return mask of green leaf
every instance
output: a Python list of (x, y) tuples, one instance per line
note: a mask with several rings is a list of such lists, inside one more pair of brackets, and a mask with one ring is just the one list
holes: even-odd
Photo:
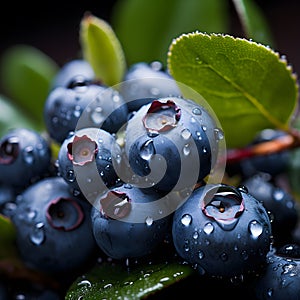
[(6, 50), (1, 61), (1, 76), (2, 84), (5, 90), (5, 94), (16, 103), (25, 111), (39, 124), (40, 128), (44, 128), (43, 119), (43, 109), (45, 100), (48, 95), (50, 84), (58, 69), (57, 64), (49, 57), (47, 55), (36, 48), (28, 45), (16, 45)]
[(8, 130), (21, 127), (28, 128), (36, 130), (39, 128), (37, 123), (31, 118), (21, 111), (22, 110), (4, 96), (0, 94), (0, 137), (8, 132)]
[[(239, 38), (234, 38), (228, 35), (214, 34), (209, 35), (197, 32), (182, 35), (175, 39), (170, 46), (168, 56), (168, 67), (172, 76), (178, 81), (190, 87), (203, 96), (217, 117), (225, 134), (227, 147), (242, 147), (249, 143), (260, 130), (267, 128), (277, 128), (283, 130), (289, 130), (291, 117), (295, 110), (298, 94), (297, 78), (284, 58), (280, 58), (278, 54), (264, 45)], [(188, 96), (185, 90), (182, 95)]]
[(103, 262), (92, 269), (89, 273), (84, 275), (84, 280), (82, 276), (73, 283), (66, 295), (65, 300), (76, 300), (81, 298), (87, 300), (110, 299), (127, 299), (136, 300), (145, 298), (150, 295), (167, 288), (195, 273), (191, 266), (179, 263), (178, 261), (170, 263), (157, 263), (134, 266), (129, 268), (124, 265), (113, 263)]
[(5, 215), (0, 214), (0, 260), (8, 258), (6, 257), (11, 257), (13, 253), (15, 253), (14, 248), (15, 250), (15, 241), (16, 233), (15, 228), (13, 224), (9, 218), (4, 216)]
[(149, 62), (156, 60), (161, 61), (164, 65), (166, 64), (168, 47), (172, 40), (180, 34), (197, 30), (202, 31), (223, 33), (227, 32), (229, 26), (228, 21), (229, 10), (227, 1), (221, 0), (187, 0), (142, 0), (128, 0), (117, 2), (114, 8), (112, 16), (112, 23), (125, 51), (128, 64), (130, 65), (134, 63), (142, 61)]
[(274, 43), (271, 31), (268, 23), (259, 6), (252, 0), (233, 0), (233, 2), (241, 22), (245, 32), (248, 39), (252, 39), (257, 42), (259, 42), (272, 47)]
[(89, 62), (94, 70), (96, 77), (104, 83), (110, 86), (120, 83), (126, 69), (126, 62), (122, 47), (111, 26), (105, 21), (97, 17), (90, 14), (86, 14), (81, 21), (80, 26), (80, 41), (84, 59)]

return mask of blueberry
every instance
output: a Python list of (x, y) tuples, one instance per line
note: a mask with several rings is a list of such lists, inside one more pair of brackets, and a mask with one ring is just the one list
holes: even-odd
[(141, 106), (149, 103), (153, 101), (154, 99), (171, 96), (181, 96), (181, 92), (176, 82), (167, 71), (163, 70), (160, 62), (155, 61), (151, 63), (139, 62), (134, 64), (128, 69), (121, 86), (120, 91), (126, 102), (128, 106), (130, 112), (138, 110)]
[(232, 278), (246, 275), (255, 272), (260, 271), (266, 262), (266, 256), (270, 248), (271, 242), (271, 224), (267, 212), (262, 204), (244, 189), (238, 189), (232, 186), (224, 184), (208, 184), (193, 191), (190, 197), (175, 211), (172, 226), (172, 233), (174, 245), (179, 255), (186, 261), (196, 268), (201, 275), (206, 274), (209, 276)]
[(90, 202), (93, 202), (94, 197), (102, 193), (108, 188), (112, 187), (119, 183), (120, 180), (113, 164), (117, 165), (122, 154), (120, 146), (118, 145), (114, 136), (108, 132), (101, 129), (93, 128), (83, 128), (70, 135), (61, 145), (58, 154), (58, 172), (60, 176), (62, 176), (72, 189), (82, 193)]
[(267, 265), (265, 270), (263, 274), (258, 278), (255, 289), (257, 300), (267, 299), (281, 300), (290, 299), (299, 299), (300, 291), (300, 260), (292, 257), (286, 257), (278, 255), (274, 251), (270, 251), (267, 256)]
[(192, 186), (196, 183), (203, 180), (211, 171), (215, 164), (219, 148), (219, 142), (223, 137), (221, 129), (218, 128), (216, 121), (210, 113), (203, 107), (191, 100), (177, 97), (168, 97), (155, 100), (148, 104), (141, 107), (132, 117), (127, 123), (126, 134), (125, 152), (130, 166), (135, 174), (141, 177), (147, 178), (148, 182), (152, 184), (153, 188), (163, 191), (178, 190)]
[(296, 227), (298, 220), (298, 210), (297, 203), (292, 195), (282, 188), (278, 186), (271, 181), (271, 177), (267, 174), (263, 173), (259, 173), (243, 181), (243, 185), (247, 187), (248, 191), (257, 199), (262, 202), (266, 209), (270, 212), (272, 219), (272, 232), (274, 237), (274, 241), (275, 245), (281, 245), (287, 242), (291, 239), (292, 234)]
[(298, 259), (300, 259), (300, 245), (296, 243), (289, 243), (282, 246), (276, 250), (276, 254), (281, 256), (284, 257), (290, 257)]
[(168, 209), (167, 201), (157, 201), (163, 196), (152, 190), (146, 190), (135, 187), (126, 183), (107, 192), (97, 199), (93, 208), (91, 216), (94, 235), (97, 243), (100, 248), (105, 254), (114, 259), (122, 259), (143, 257), (154, 253), (157, 248), (164, 240), (170, 229), (171, 219), (171, 214), (168, 214)]
[(13, 223), (16, 229), (16, 245), (22, 259), (28, 267), (50, 274), (66, 274), (84, 270), (86, 265), (88, 265), (95, 252), (96, 246), (91, 227), (90, 217), (91, 205), (87, 202), (74, 196), (70, 191), (68, 184), (60, 177), (50, 177), (41, 180), (31, 185), (18, 196), (17, 206), (14, 213), (11, 217)]
[(51, 149), (48, 142), (39, 132), (25, 128), (17, 128), (9, 131), (0, 139), (0, 182), (4, 184), (11, 185), (17, 188), (23, 188), (42, 177), (47, 176), (49, 172), (51, 163)]
[(73, 88), (77, 86), (80, 86), (89, 84), (95, 80), (95, 74), (90, 64), (86, 61), (82, 59), (75, 59), (67, 62), (63, 65), (55, 76), (51, 84), (51, 90), (52, 90), (58, 87)]
[(125, 103), (119, 92), (110, 87), (95, 84), (78, 86), (71, 89), (64, 87), (57, 87), (50, 92), (45, 102), (44, 109), (44, 117), (46, 128), (51, 138), (60, 144), (67, 138), (70, 132), (87, 127), (95, 127), (104, 129), (112, 133), (116, 133), (127, 120), (128, 111)]
[[(243, 178), (241, 179), (246, 179), (260, 172), (269, 174), (274, 177), (287, 171), (288, 166), (290, 158), (290, 152), (284, 149), (283, 151), (272, 153), (265, 155), (260, 155), (249, 158), (244, 159), (236, 163), (227, 165), (227, 170), (230, 175), (238, 174)], [(253, 146), (258, 145), (264, 142), (272, 141), (278, 138), (284, 138), (288, 135), (283, 131), (275, 129), (264, 129), (258, 133), (258, 134), (250, 144), (249, 146)]]

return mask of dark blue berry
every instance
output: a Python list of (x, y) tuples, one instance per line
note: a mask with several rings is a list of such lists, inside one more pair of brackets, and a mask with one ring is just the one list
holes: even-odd
[(176, 82), (167, 71), (163, 70), (160, 62), (155, 61), (149, 64), (145, 62), (141, 62), (133, 64), (128, 70), (120, 87), (120, 91), (126, 102), (128, 106), (130, 112), (138, 110), (141, 106), (149, 103), (158, 98), (173, 96), (181, 96), (181, 92)]
[(256, 199), (252, 196), (244, 189), (237, 189), (231, 186), (223, 184), (208, 184), (195, 190), (187, 200), (175, 211), (173, 221), (172, 233), (174, 245), (179, 255), (186, 261), (196, 268), (201, 275), (206, 274), (210, 276), (232, 278), (242, 276), (260, 270), (266, 262), (266, 255), (270, 249), (271, 241), (271, 226), (268, 214), (261, 202)]
[(51, 149), (48, 142), (39, 132), (25, 128), (17, 128), (11, 130), (0, 139), (0, 182), (6, 184), (19, 188), (23, 188), (35, 181), (45, 176), (49, 173), (51, 162)]
[(300, 293), (300, 259), (298, 259), (291, 257), (280, 256), (272, 251), (270, 251), (267, 256), (267, 264), (266, 268), (264, 272), (258, 279), (255, 288), (256, 296), (258, 300), (269, 299), (276, 300), (299, 299)]
[(145, 191), (128, 184), (123, 184), (122, 186), (116, 187), (107, 192), (96, 201), (92, 211), (92, 218), (93, 230), (96, 241), (101, 250), (110, 257), (116, 259), (120, 259), (135, 258), (149, 255), (155, 252), (158, 246), (163, 243), (164, 239), (169, 232), (171, 219), (167, 201), (158, 201), (163, 197), (159, 193), (149, 190)]
[(108, 132), (101, 129), (93, 128), (83, 128), (70, 135), (62, 144), (60, 147), (58, 155), (58, 171), (60, 176), (62, 176), (72, 189), (81, 192), (92, 203), (95, 196), (102, 193), (108, 188), (112, 187), (119, 183), (120, 180), (114, 166), (118, 164), (122, 154), (120, 146), (118, 145), (114, 136)]
[(219, 129), (215, 120), (209, 112), (203, 107), (191, 100), (175, 97), (168, 97), (155, 100), (139, 109), (127, 123), (125, 150), (130, 166), (136, 175), (146, 178), (153, 187), (162, 191), (170, 191), (172, 188), (177, 190), (190, 187), (202, 180), (210, 173), (215, 164), (219, 148), (219, 142), (223, 137), (221, 129)]
[(297, 203), (292, 195), (282, 188), (276, 185), (269, 179), (271, 179), (269, 175), (264, 173), (259, 173), (245, 180), (243, 183), (247, 188), (250, 194), (251, 194), (258, 200), (262, 202), (266, 209), (270, 212), (272, 221), (272, 232), (274, 237), (274, 241), (275, 245), (281, 245), (289, 241), (296, 227), (298, 220), (298, 208)]
[(104, 129), (112, 133), (117, 132), (126, 121), (128, 112), (127, 107), (120, 93), (112, 88), (96, 84), (90, 84), (92, 85), (77, 86), (72, 89), (64, 87), (57, 87), (50, 92), (45, 102), (44, 111), (44, 118), (47, 130), (51, 138), (61, 144), (68, 136), (70, 132), (87, 127), (95, 127)]
[(51, 90), (58, 87), (73, 88), (77, 86), (87, 85), (94, 81), (95, 77), (95, 74), (90, 64), (86, 61), (82, 59), (76, 59), (69, 61), (62, 66), (52, 81), (51, 86)]
[(83, 270), (95, 253), (96, 246), (91, 227), (90, 217), (91, 205), (87, 202), (74, 196), (70, 191), (68, 184), (60, 177), (50, 177), (41, 180), (31, 185), (18, 196), (17, 206), (11, 218), (16, 230), (16, 245), (22, 259), (28, 267), (50, 274), (57, 274), (61, 273), (76, 272)]

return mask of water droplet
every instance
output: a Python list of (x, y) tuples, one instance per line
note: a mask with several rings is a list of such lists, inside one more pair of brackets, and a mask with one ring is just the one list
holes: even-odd
[(196, 115), (201, 115), (202, 113), (201, 109), (197, 107), (195, 107), (194, 109), (193, 107), (192, 113)]
[(202, 127), (202, 129), (204, 132), (207, 131), (207, 126), (205, 125), (200, 126)]
[(25, 148), (23, 152), (23, 157), (24, 161), (28, 164), (33, 164), (35, 159), (34, 155), (34, 151), (32, 146), (29, 146), (25, 147)]
[(95, 122), (93, 123), (99, 125), (104, 120), (103, 111), (102, 107), (98, 106), (96, 107), (95, 107), (93, 111), (92, 111), (90, 116), (92, 121)]
[(140, 151), (140, 155), (142, 159), (146, 160), (150, 160), (151, 158), (155, 153), (155, 149), (153, 144), (153, 140), (147, 140), (142, 146)]
[(261, 235), (263, 231), (263, 227), (262, 226), (258, 221), (254, 220), (249, 223), (248, 228), (252, 236), (252, 237), (256, 239), (257, 238)]
[(145, 222), (147, 226), (151, 226), (153, 223), (153, 218), (149, 216), (147, 218), (146, 216)]
[(273, 295), (273, 289), (272, 288), (268, 288), (267, 292), (267, 296), (270, 297), (274, 296)]
[(170, 278), (168, 277), (164, 277), (160, 279), (160, 282), (165, 282), (170, 280)]
[(183, 153), (186, 157), (187, 156), (189, 155), (191, 150), (190, 151), (190, 147), (189, 144), (185, 144), (187, 145), (184, 145), (183, 149)]
[(224, 137), (224, 132), (219, 128), (215, 128), (214, 130), (214, 134), (217, 141), (222, 140)]
[(35, 225), (32, 231), (29, 236), (31, 242), (36, 245), (40, 245), (44, 242), (45, 238), (44, 225), (44, 223), (40, 222), (36, 224)]
[(160, 92), (160, 90), (158, 88), (154, 87), (153, 86), (150, 90), (150, 94), (154, 96), (158, 96)]
[(193, 234), (193, 238), (196, 239), (198, 239), (199, 235), (199, 234), (196, 230)]
[(213, 224), (209, 222), (210, 223), (206, 223), (203, 229), (203, 230), (207, 235), (211, 234), (214, 230), (214, 228)]
[(283, 190), (279, 188), (275, 188), (273, 192), (273, 196), (274, 200), (279, 201), (281, 201), (284, 197), (284, 192)]
[(204, 256), (205, 256), (203, 251), (201, 250), (199, 250), (198, 253), (198, 257), (200, 260), (204, 258)]
[(246, 193), (247, 195), (248, 191), (248, 188), (244, 185), (239, 185), (237, 189), (241, 192)]
[(198, 139), (198, 140), (202, 140), (201, 133), (202, 132), (196, 131), (196, 135)]
[(84, 286), (88, 288), (90, 288), (92, 285), (90, 281), (86, 280), (82, 280), (82, 281), (78, 283), (78, 286)]
[(181, 223), (185, 226), (189, 226), (191, 224), (192, 220), (192, 216), (188, 214), (184, 214), (181, 219)]
[(222, 261), (227, 261), (228, 260), (228, 256), (227, 253), (224, 252), (220, 254), (220, 257)]
[(188, 140), (191, 136), (191, 133), (189, 129), (186, 128), (181, 131), (181, 136), (182, 136), (184, 140)]
[(75, 174), (73, 170), (68, 170), (66, 176), (67, 180), (70, 182), (74, 182), (75, 180)]

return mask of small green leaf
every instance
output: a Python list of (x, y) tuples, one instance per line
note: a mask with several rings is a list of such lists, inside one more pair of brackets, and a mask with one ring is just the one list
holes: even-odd
[(35, 121), (35, 120), (31, 118), (21, 111), (21, 109), (14, 104), (5, 97), (1, 95), (0, 96), (0, 137), (5, 134), (6, 134), (8, 130), (15, 128), (21, 127), (28, 128), (36, 130), (38, 130), (38, 125)]
[(130, 299), (134, 300), (143, 299), (150, 295), (168, 287), (192, 275), (194, 271), (191, 266), (178, 263), (180, 262), (164, 263), (157, 263), (134, 266), (129, 268), (124, 265), (114, 263), (104, 262), (97, 266), (84, 276), (84, 281), (82, 277), (78, 278), (71, 286), (64, 300), (76, 300), (81, 298), (87, 300), (110, 299)]
[(51, 81), (55, 75), (58, 69), (57, 64), (49, 57), (38, 49), (28, 45), (16, 45), (6, 50), (1, 61), (1, 78), (3, 87), (7, 96), (15, 102), (25, 111), (39, 124), (40, 128), (43, 128), (43, 111), (44, 103), (48, 94)]
[(165, 1), (157, 0), (128, 0), (126, 1), (118, 1), (114, 8), (112, 16), (112, 22), (115, 26), (115, 30), (123, 46), (126, 56), (129, 65), (141, 61), (150, 62), (156, 60), (160, 60), (165, 66), (167, 58), (166, 54), (171, 40), (183, 32), (199, 31), (223, 33), (227, 32), (229, 26), (228, 22), (229, 10), (227, 1), (221, 0), (163, 0)]
[(241, 22), (245, 32), (248, 39), (252, 39), (257, 42), (259, 42), (272, 47), (274, 43), (270, 28), (268, 23), (259, 6), (252, 0), (233, 0), (233, 2)]
[[(219, 120), (226, 137), (227, 147), (242, 147), (249, 143), (260, 130), (267, 128), (277, 128), (283, 130), (289, 130), (291, 117), (295, 110), (298, 94), (298, 88), (296, 75), (292, 73), (292, 68), (288, 66), (286, 61), (268, 47), (248, 40), (220, 34), (207, 34), (196, 32), (180, 36), (171, 43), (168, 55), (168, 67), (172, 76), (178, 81), (190, 87), (204, 97)], [(183, 95), (187, 96), (183, 90)]]
[(8, 217), (3, 216), (5, 215), (0, 214), (0, 260), (8, 258), (6, 257), (11, 257), (15, 251), (14, 252), (15, 245), (15, 241), (16, 233), (15, 228), (13, 224)]
[(105, 21), (97, 17), (87, 13), (83, 18), (80, 25), (80, 41), (84, 59), (90, 63), (96, 75), (97, 79), (110, 86), (120, 83), (126, 69), (126, 62), (122, 47), (111, 26)]

